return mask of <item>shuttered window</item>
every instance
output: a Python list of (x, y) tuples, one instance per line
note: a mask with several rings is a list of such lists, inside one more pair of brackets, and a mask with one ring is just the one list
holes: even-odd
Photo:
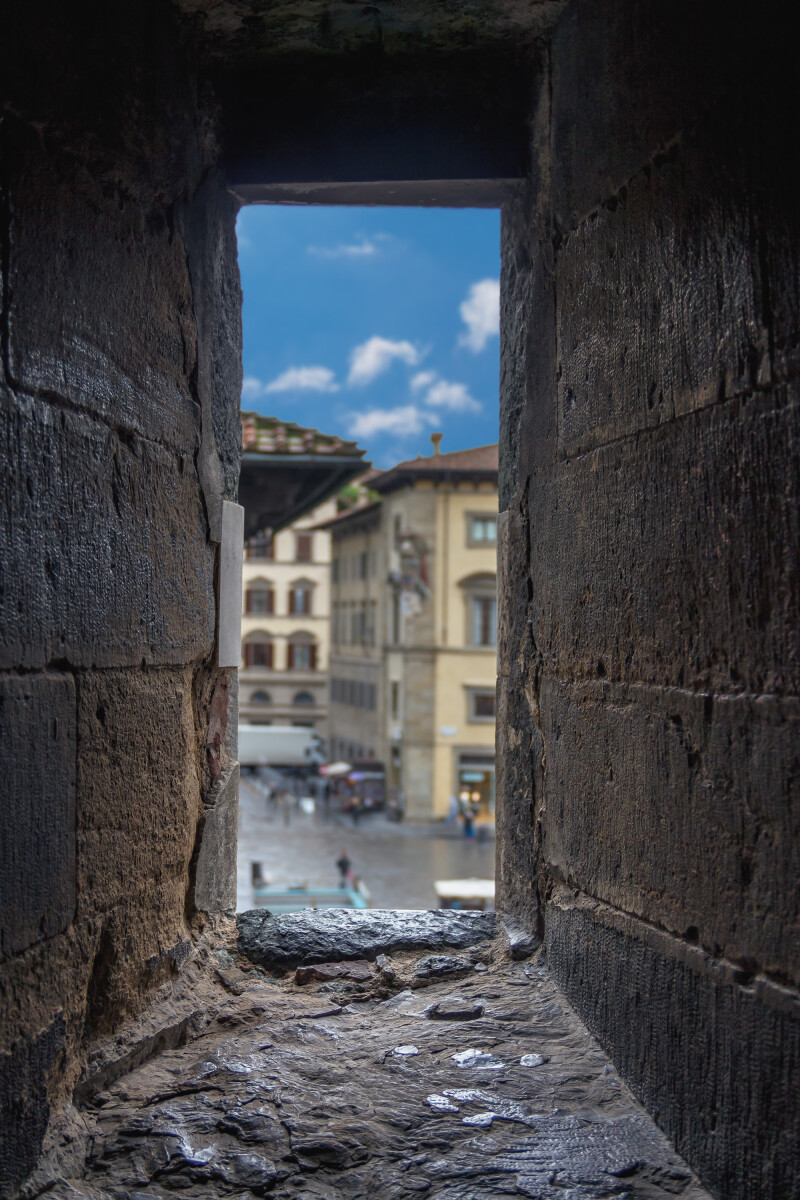
[(246, 596), (245, 611), (249, 614), (270, 614), (274, 613), (274, 592), (271, 588), (259, 587), (253, 587), (246, 590)]
[(271, 669), (273, 665), (273, 646), (271, 642), (251, 642), (244, 645), (244, 657), (245, 667), (261, 667)]

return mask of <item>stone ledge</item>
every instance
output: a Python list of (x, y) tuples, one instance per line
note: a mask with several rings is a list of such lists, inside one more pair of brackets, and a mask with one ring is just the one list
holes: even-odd
[(351, 910), (342, 908), (291, 913), (275, 916), (265, 909), (238, 914), (239, 952), (256, 964), (269, 970), (286, 970), (302, 965), (358, 959), (374, 960), (378, 954), (404, 950), (435, 950), (445, 947), (462, 949), (495, 937), (497, 927), (494, 913), (477, 912), (398, 910)]

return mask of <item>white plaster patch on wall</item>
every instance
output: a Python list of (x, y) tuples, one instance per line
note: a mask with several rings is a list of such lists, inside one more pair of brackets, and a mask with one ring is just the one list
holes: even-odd
[(220, 554), (218, 625), (218, 667), (239, 667), (241, 656), (242, 574), (243, 568), (244, 518), (244, 507), (229, 501), (223, 501)]

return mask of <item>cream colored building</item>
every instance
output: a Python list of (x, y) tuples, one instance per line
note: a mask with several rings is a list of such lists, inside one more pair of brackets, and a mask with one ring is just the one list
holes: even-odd
[(243, 575), (242, 666), (240, 674), (240, 720), (245, 723), (302, 725), (312, 727), (324, 737), (328, 737), (328, 671), (330, 644), (330, 534), (314, 527), (336, 513), (336, 502), (332, 498), (272, 537), (263, 534), (246, 542)]
[(400, 790), (409, 816), (423, 819), (446, 816), (452, 795), (478, 798), (484, 813), (494, 812), (494, 727), (496, 607), (497, 446), (413, 459), (369, 480), (369, 487), (381, 498), (344, 512), (325, 525), (332, 535), (330, 756), (344, 759), (373, 758), (383, 761), (388, 787)]

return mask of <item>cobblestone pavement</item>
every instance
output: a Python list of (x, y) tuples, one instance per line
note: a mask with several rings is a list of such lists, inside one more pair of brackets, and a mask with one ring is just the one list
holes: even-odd
[(366, 962), (308, 968), (275, 980), (230, 954), (217, 972), (226, 987), (204, 1033), (189, 1045), (162, 1054), (98, 1095), (82, 1116), (90, 1128), (88, 1163), (76, 1179), (60, 1179), (47, 1194), (50, 1200), (129, 1200), (269, 1196), (279, 1200), (400, 1200), (416, 1197), (461, 1200), (517, 1195), (535, 1200), (647, 1200), (679, 1196), (686, 1200), (708, 1200), (706, 1192), (624, 1087), (610, 1062), (586, 1033), (541, 964), (512, 962), (506, 949), (494, 940), (459, 952), (458, 958), (408, 953)]
[(240, 810), (237, 895), (237, 912), (254, 907), (249, 863), (260, 860), (271, 883), (284, 884), (304, 880), (317, 884), (338, 880), (335, 861), (346, 848), (354, 871), (368, 885), (375, 908), (430, 908), (437, 904), (432, 882), (438, 878), (494, 878), (494, 841), (482, 845), (475, 839), (464, 839), (459, 827), (449, 830), (437, 827), (390, 823), (380, 814), (363, 816), (355, 828), (350, 818), (334, 814), (326, 820), (321, 814), (307, 815), (295, 809), (287, 826), (282, 812), (269, 812), (264, 796), (244, 778), (240, 787)]

